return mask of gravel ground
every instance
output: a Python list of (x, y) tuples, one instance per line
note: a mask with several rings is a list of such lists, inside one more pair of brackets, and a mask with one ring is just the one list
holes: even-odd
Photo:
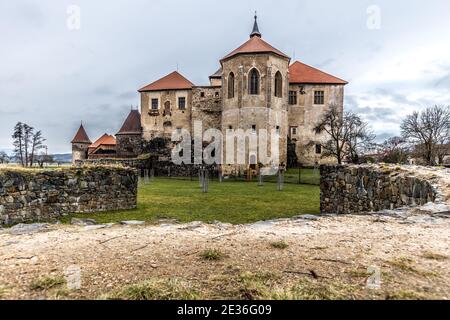
[[(273, 280), (263, 283), (270, 292), (280, 292), (301, 283), (327, 289), (319, 298), (396, 299), (450, 299), (450, 221), (445, 214), (431, 215), (409, 212), (387, 212), (383, 214), (335, 216), (305, 216), (292, 219), (262, 222), (249, 225), (207, 224), (196, 222), (182, 225), (171, 221), (162, 221), (157, 225), (96, 225), (92, 226), (38, 225), (25, 230), (20, 228), (0, 230), (0, 299), (98, 299), (127, 287), (151, 279), (179, 279), (199, 292), (201, 298), (258, 298), (258, 291), (233, 290), (232, 286), (240, 285), (230, 280), (245, 273), (273, 275)], [(65, 284), (36, 285), (37, 279), (62, 279), (71, 265), (81, 269), (81, 287), (77, 290), (69, 290)], [(224, 255), (219, 261), (208, 261), (201, 256), (206, 249), (215, 249)], [(378, 278), (370, 277), (371, 270), (380, 270), (380, 288), (368, 288), (367, 282)], [(280, 241), (287, 244), (287, 248), (275, 248), (272, 244)]]

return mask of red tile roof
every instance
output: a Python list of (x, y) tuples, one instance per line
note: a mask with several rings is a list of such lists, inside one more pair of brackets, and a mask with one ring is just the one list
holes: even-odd
[(317, 69), (302, 63), (296, 60), (289, 68), (289, 83), (308, 84), (341, 84), (345, 85), (349, 83), (341, 79), (333, 76)]
[(180, 90), (191, 89), (195, 85), (179, 73), (176, 71), (138, 90), (139, 92), (152, 91), (175, 90)]
[(239, 47), (224, 57), (222, 60), (225, 60), (234, 56), (238, 54), (253, 53), (273, 53), (285, 58), (289, 58), (289, 57), (263, 40), (257, 36), (253, 36), (247, 41)]
[(100, 146), (101, 145), (116, 145), (116, 139), (111, 135), (105, 134), (102, 136), (96, 141), (89, 146), (89, 148), (93, 148), (94, 149)]
[(89, 138), (82, 124), (81, 123), (80, 127), (77, 132), (71, 143), (87, 143), (91, 144), (92, 143)]
[(131, 111), (117, 134), (141, 134), (142, 130), (141, 123), (141, 116), (138, 110), (131, 110)]

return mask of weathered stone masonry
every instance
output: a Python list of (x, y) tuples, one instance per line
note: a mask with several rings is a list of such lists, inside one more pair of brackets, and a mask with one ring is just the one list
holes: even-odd
[(6, 169), (0, 171), (0, 225), (53, 219), (71, 213), (86, 213), (136, 208), (137, 185), (138, 179), (137, 170), (129, 168), (109, 167), (84, 167), (82, 168), (71, 168), (46, 171)]
[(336, 213), (345, 214), (369, 212), (374, 212), (386, 209), (392, 209), (414, 205), (423, 205), (429, 202), (434, 202), (436, 198), (436, 191), (432, 185), (425, 179), (408, 171), (403, 170), (399, 167), (369, 165), (353, 166), (325, 165), (321, 167), (321, 177), (320, 186), (321, 192), (320, 207), (322, 213)]

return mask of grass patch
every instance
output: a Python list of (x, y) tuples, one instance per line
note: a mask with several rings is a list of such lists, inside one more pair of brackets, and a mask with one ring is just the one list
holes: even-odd
[(412, 260), (408, 258), (402, 257), (395, 260), (391, 260), (387, 262), (389, 264), (394, 267), (395, 267), (403, 271), (409, 272), (424, 276), (438, 276), (438, 274), (434, 272), (430, 272), (417, 269), (417, 268), (412, 265)]
[(352, 277), (357, 278), (367, 278), (373, 274), (371, 273), (366, 270), (354, 269), (349, 269), (351, 270), (346, 270), (345, 273), (346, 273)]
[(354, 292), (355, 288), (346, 284), (337, 282), (331, 283), (308, 279), (305, 278), (287, 290), (276, 291), (271, 293), (271, 299), (280, 300), (343, 300), (356, 299)]
[(449, 257), (448, 256), (435, 253), (431, 252), (425, 252), (422, 256), (427, 259), (440, 261), (444, 261), (449, 259)]
[(33, 290), (46, 290), (59, 286), (66, 284), (66, 281), (64, 277), (60, 276), (45, 276), (35, 280), (31, 283), (30, 288)]
[(201, 258), (208, 261), (215, 261), (222, 260), (224, 257), (224, 255), (220, 250), (216, 249), (205, 249), (200, 255)]
[(289, 245), (284, 241), (278, 241), (270, 243), (270, 245), (272, 248), (279, 249), (286, 249)]
[(7, 292), (7, 289), (4, 287), (0, 286), (0, 299), (2, 299), (6, 296)]
[(138, 208), (133, 210), (108, 212), (92, 214), (76, 214), (62, 218), (62, 223), (70, 223), (71, 217), (82, 218), (92, 218), (101, 223), (119, 222), (125, 220), (139, 220), (149, 222), (155, 222), (160, 219), (175, 219), (183, 223), (195, 221), (211, 222), (216, 221), (235, 224), (243, 224), (272, 219), (292, 217), (301, 214), (320, 214), (320, 193), (319, 186), (311, 185), (285, 184), (283, 191), (277, 192), (275, 183), (265, 183), (263, 187), (258, 187), (258, 182), (226, 181), (222, 183), (215, 181), (210, 181), (208, 193), (202, 193), (197, 180), (180, 180), (169, 178), (156, 178), (148, 184), (140, 183), (138, 191)]
[(195, 290), (190, 286), (188, 284), (177, 279), (157, 280), (152, 279), (142, 283), (127, 286), (122, 289), (113, 292), (107, 295), (105, 298), (111, 300), (195, 300), (201, 298)]
[(420, 293), (414, 291), (408, 290), (401, 290), (391, 293), (387, 294), (386, 296), (386, 300), (422, 300), (426, 299), (426, 296)]

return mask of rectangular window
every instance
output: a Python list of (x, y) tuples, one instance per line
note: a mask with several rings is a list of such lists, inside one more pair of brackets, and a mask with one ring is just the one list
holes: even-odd
[(319, 105), (324, 105), (324, 91), (314, 91), (314, 104)]
[(321, 154), (322, 152), (322, 146), (320, 144), (316, 144), (315, 148), (316, 150), (316, 154)]
[(252, 125), (252, 133), (256, 133), (256, 125)]
[(232, 130), (233, 128), (232, 124), (231, 126), (230, 124), (228, 127), (229, 130)]
[(185, 110), (186, 108), (186, 98), (184, 97), (179, 97), (178, 100), (178, 106), (180, 110)]
[(289, 105), (297, 105), (297, 91), (289, 91)]
[(295, 127), (291, 127), (291, 135), (297, 135), (297, 129), (299, 128)]
[(158, 110), (159, 104), (159, 100), (157, 99), (151, 99), (151, 109), (154, 110)]

